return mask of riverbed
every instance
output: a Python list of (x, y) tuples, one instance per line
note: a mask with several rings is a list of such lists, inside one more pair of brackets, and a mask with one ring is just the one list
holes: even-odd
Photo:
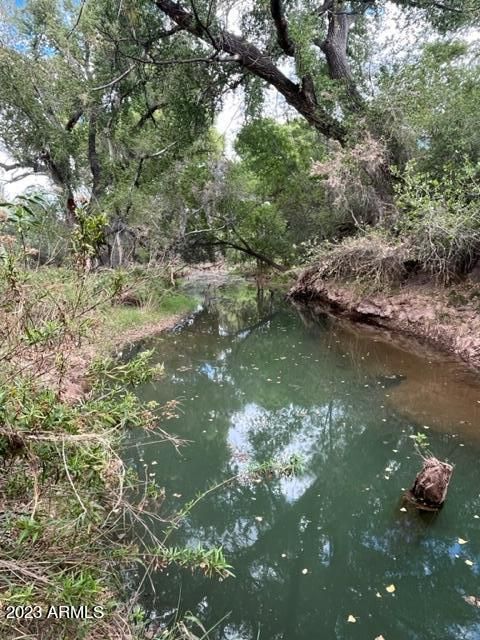
[[(140, 601), (150, 617), (166, 623), (190, 611), (200, 619), (214, 640), (326, 640), (344, 638), (398, 640), (480, 639), (480, 611), (472, 597), (480, 596), (479, 576), (480, 564), (480, 384), (477, 376), (456, 361), (419, 346), (417, 350), (383, 334), (323, 315), (314, 318), (285, 302), (282, 295), (255, 289), (241, 281), (204, 287), (200, 309), (185, 324), (142, 345), (155, 349), (155, 359), (165, 365), (165, 378), (140, 388), (141, 398), (170, 408), (162, 427), (189, 441), (178, 452), (154, 434), (133, 433), (126, 450), (126, 460), (145, 478), (155, 478), (167, 493), (160, 511), (166, 518), (199, 493), (238, 473), (239, 479), (210, 494), (195, 507), (180, 528), (171, 535), (169, 545), (221, 546), (236, 576), (222, 580), (204, 577), (201, 571), (169, 568), (142, 582)], [(401, 500), (422, 464), (414, 439), (420, 432), (428, 450), (456, 465), (446, 504), (438, 514), (421, 514)], [(249, 480), (248, 470), (264, 461), (285, 461), (293, 454), (300, 456), (304, 466), (296, 476)], [(160, 534), (161, 522), (148, 523)]]

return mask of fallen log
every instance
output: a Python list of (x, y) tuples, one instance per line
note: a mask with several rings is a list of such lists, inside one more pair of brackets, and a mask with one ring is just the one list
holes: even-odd
[(446, 498), (449, 484), (453, 471), (453, 466), (432, 456), (423, 459), (423, 468), (417, 475), (412, 489), (407, 493), (407, 497), (413, 502), (418, 509), (429, 510), (436, 510), (441, 508)]

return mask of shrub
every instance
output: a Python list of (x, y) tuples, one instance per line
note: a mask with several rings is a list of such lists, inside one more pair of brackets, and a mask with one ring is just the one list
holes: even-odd
[(410, 246), (406, 243), (397, 241), (381, 231), (372, 231), (353, 238), (347, 238), (338, 244), (324, 243), (321, 247), (318, 256), (318, 274), (321, 278), (330, 279), (353, 279), (367, 284), (374, 289), (400, 283), (407, 273), (407, 264), (411, 256)]
[(462, 166), (446, 166), (442, 180), (417, 172), (415, 163), (411, 162), (407, 166), (402, 178), (402, 184), (397, 191), (397, 205), (400, 211), (398, 230), (401, 235), (407, 235), (410, 239), (413, 252), (423, 271), (431, 274), (444, 283), (451, 281), (456, 275), (468, 272), (478, 258), (480, 251), (480, 184), (479, 173), (480, 167), (466, 163)]

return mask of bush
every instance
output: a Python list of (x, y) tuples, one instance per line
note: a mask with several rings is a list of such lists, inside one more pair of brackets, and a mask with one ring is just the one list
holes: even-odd
[(407, 264), (411, 257), (411, 250), (407, 243), (394, 240), (384, 233), (377, 230), (366, 233), (360, 236), (345, 239), (340, 244), (324, 243), (321, 247), (318, 257), (318, 273), (321, 278), (330, 279), (354, 279), (360, 282), (368, 284), (373, 289), (400, 283), (407, 274)]
[(463, 166), (445, 166), (443, 179), (437, 179), (416, 171), (416, 166), (413, 162), (408, 164), (402, 178), (402, 184), (397, 191), (397, 205), (400, 211), (398, 223), (398, 233), (409, 236), (412, 247), (412, 251), (422, 270), (446, 284), (459, 274), (466, 273), (473, 267), (480, 253), (480, 182), (479, 175), (480, 167), (465, 162)]

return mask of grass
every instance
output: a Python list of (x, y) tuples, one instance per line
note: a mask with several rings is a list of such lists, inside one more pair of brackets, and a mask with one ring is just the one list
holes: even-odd
[[(134, 620), (133, 605), (123, 588), (122, 569), (151, 557), (158, 568), (169, 562), (196, 563), (202, 569), (228, 571), (227, 563), (218, 549), (196, 551), (193, 555), (179, 555), (156, 538), (144, 539), (137, 546), (128, 542), (145, 515), (156, 520), (163, 493), (161, 488), (140, 480), (122, 461), (119, 451), (128, 428), (158, 429), (158, 436), (180, 445), (160, 428), (152, 407), (142, 406), (134, 392), (134, 386), (162, 373), (161, 367), (150, 367), (150, 353), (142, 353), (126, 363), (104, 358), (91, 363), (89, 387), (75, 403), (64, 398), (64, 382), (98, 352), (104, 352), (118, 336), (119, 317), (124, 328), (138, 326), (141, 317), (147, 324), (190, 309), (195, 303), (166, 285), (159, 272), (105, 272), (86, 274), (67, 269), (50, 268), (28, 271), (10, 255), (0, 261), (0, 459), (3, 467), (0, 482), (2, 513), (0, 520), (0, 603), (4, 610), (7, 606), (37, 605), (45, 611), (55, 604), (101, 605), (104, 617), (94, 620), (18, 620), (13, 624), (0, 617), (0, 637), (7, 639), (20, 637), (53, 640), (57, 638), (104, 640), (118, 637), (134, 639), (143, 638), (145, 629)], [(141, 307), (122, 307), (120, 296), (131, 288), (141, 291)], [(87, 346), (87, 358), (77, 362)]]
[(147, 305), (138, 307), (130, 306), (114, 305), (104, 313), (103, 320), (106, 331), (113, 330), (117, 330), (126, 331), (133, 328), (139, 328), (160, 323), (168, 317), (182, 315), (192, 312), (197, 307), (197, 301), (191, 297), (174, 291), (167, 291), (160, 299), (152, 298)]
[[(76, 402), (65, 399), (63, 382), (68, 379), (76, 358), (89, 346), (88, 358), (105, 351), (122, 337), (120, 333), (191, 310), (198, 303), (171, 288), (159, 272), (105, 272), (86, 274), (63, 269), (25, 270), (12, 259), (0, 261), (0, 427), (0, 500), (3, 506), (0, 521), (0, 606), (35, 605), (46, 611), (52, 606), (60, 604), (102, 606), (103, 618), (90, 620), (22, 619), (12, 624), (0, 617), (0, 637), (11, 640), (21, 637), (42, 640), (112, 640), (118, 638), (137, 640), (151, 637), (151, 629), (146, 632), (146, 620), (131, 593), (125, 592), (125, 570), (139, 564), (149, 572), (166, 568), (173, 563), (223, 580), (233, 575), (222, 548), (184, 548), (167, 545), (167, 539), (184, 521), (194, 507), (210, 493), (237, 479), (231, 477), (204, 491), (165, 521), (160, 514), (164, 491), (152, 481), (141, 481), (134, 469), (127, 468), (119, 453), (128, 429), (156, 429), (157, 435), (177, 447), (183, 444), (160, 429), (162, 407), (141, 404), (133, 387), (163, 373), (163, 368), (150, 366), (151, 353), (144, 351), (125, 363), (106, 356), (92, 360), (87, 378), (90, 385)], [(208, 638), (209, 634), (194, 617), (174, 621), (161, 637), (177, 640), (184, 638)], [(300, 469), (300, 459), (293, 457), (279, 465), (272, 461), (254, 470), (260, 476), (292, 475)], [(156, 521), (164, 529), (159, 540), (146, 523)], [(137, 306), (124, 305), (126, 292)], [(143, 522), (145, 535), (138, 533)]]

